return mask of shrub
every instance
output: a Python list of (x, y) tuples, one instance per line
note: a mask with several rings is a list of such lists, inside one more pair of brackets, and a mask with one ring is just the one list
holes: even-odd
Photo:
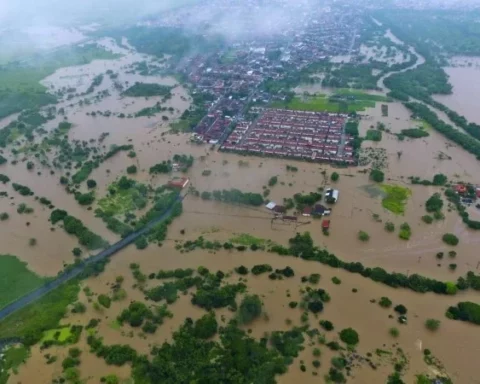
[(425, 207), (428, 213), (429, 212), (436, 212), (441, 210), (443, 206), (443, 201), (439, 193), (436, 193), (430, 197), (426, 202)]
[(321, 356), (321, 352), (319, 348), (314, 348), (313, 351), (313, 356), (315, 357), (319, 357)]
[(236, 268), (235, 267), (235, 272), (241, 275), (247, 275), (249, 272), (248, 268), (242, 265), (243, 266), (240, 266)]
[(72, 250), (73, 255), (77, 257), (81, 256), (82, 252), (82, 250), (80, 248), (76, 247)]
[(148, 242), (146, 237), (142, 235), (135, 240), (135, 244), (137, 249), (141, 250), (145, 249), (148, 245)]
[(37, 244), (37, 240), (34, 238), (30, 238), (29, 241), (29, 246), (35, 246)]
[(433, 331), (437, 331), (440, 326), (440, 321), (435, 319), (427, 319), (425, 322), (425, 326), (428, 330)]
[(194, 331), (195, 336), (202, 339), (208, 339), (214, 336), (217, 332), (218, 328), (218, 324), (214, 313), (212, 312), (203, 316), (195, 322)]
[(422, 215), (422, 221), (426, 223), (427, 224), (431, 224), (433, 222), (433, 218), (432, 217), (428, 215), (424, 215), (423, 217)]
[(90, 180), (87, 180), (87, 187), (90, 189), (92, 189), (96, 187), (97, 185), (96, 181), (92, 179), (88, 179)]
[(391, 222), (386, 222), (384, 228), (387, 232), (394, 232), (395, 230), (395, 225)]
[(331, 175), (330, 179), (332, 179), (330, 180), (334, 182), (338, 181), (340, 176), (339, 175), (337, 172), (333, 172)]
[(449, 245), (456, 246), (459, 242), (459, 241), (458, 237), (453, 234), (449, 233), (445, 233), (442, 238), (443, 242), (444, 242)]
[(456, 264), (452, 263), (454, 264), (449, 264), (449, 269), (453, 271), (455, 271), (457, 267), (457, 264)]
[(111, 299), (106, 295), (102, 294), (98, 296), (98, 303), (102, 305), (102, 306), (106, 308), (110, 308), (111, 303)]
[(405, 315), (406, 314), (408, 310), (407, 309), (404, 305), (400, 304), (396, 306), (395, 305), (394, 309), (397, 313), (401, 315)]
[(341, 280), (337, 277), (335, 276), (333, 277), (332, 278), (332, 282), (337, 285), (341, 284)]
[(384, 173), (381, 171), (377, 169), (373, 169), (370, 173), (370, 179), (378, 183), (382, 183), (384, 180)]
[(389, 329), (389, 333), (392, 337), (396, 338), (398, 337), (400, 333), (398, 329), (399, 328), (393, 327)]
[(132, 165), (128, 167), (127, 166), (126, 172), (127, 170), (127, 174), (135, 174), (137, 173), (137, 169), (136, 165)]
[(344, 342), (349, 345), (354, 345), (358, 344), (359, 340), (359, 338), (358, 334), (354, 329), (350, 328), (345, 328), (347, 329), (344, 329), (339, 333), (340, 339)]
[(367, 232), (363, 231), (359, 231), (358, 234), (358, 238), (360, 241), (367, 242), (370, 238), (369, 234)]
[(312, 364), (315, 368), (319, 368), (321, 364), (319, 360), (314, 360), (313, 359)]
[(251, 322), (255, 319), (259, 317), (262, 311), (262, 303), (258, 295), (246, 295), (243, 299), (239, 307), (239, 311), (238, 318), (241, 324), (247, 324)]
[(9, 214), (5, 212), (2, 212), (0, 215), (0, 221), (5, 221), (9, 218)]
[(293, 309), (297, 307), (298, 306), (298, 302), (294, 301), (290, 301), (292, 302), (289, 302), (289, 307)]
[(403, 223), (400, 227), (399, 239), (400, 238), (404, 240), (409, 240), (411, 236), (411, 229), (408, 223)]
[(392, 304), (392, 301), (387, 297), (381, 297), (381, 299), (379, 301), (379, 305), (384, 308), (390, 308)]
[(321, 320), (319, 323), (321, 327), (325, 329), (327, 331), (331, 331), (335, 328), (334, 327), (333, 323), (327, 320)]

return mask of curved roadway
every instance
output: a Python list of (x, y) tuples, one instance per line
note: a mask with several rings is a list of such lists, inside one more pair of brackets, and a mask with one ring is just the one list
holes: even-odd
[(90, 265), (103, 260), (121, 250), (135, 241), (139, 237), (145, 234), (157, 224), (169, 216), (175, 203), (183, 201), (187, 194), (183, 196), (179, 194), (173, 204), (161, 215), (157, 218), (153, 220), (140, 230), (129, 235), (96, 255), (89, 258), (81, 264), (70, 270), (61, 274), (53, 280), (20, 298), (0, 310), (0, 321), (15, 312), (34, 302), (53, 290), (59, 287), (64, 283), (80, 275), (84, 270), (86, 266)]

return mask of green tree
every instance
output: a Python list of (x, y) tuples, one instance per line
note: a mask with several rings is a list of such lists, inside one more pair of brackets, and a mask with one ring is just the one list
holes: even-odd
[(370, 179), (378, 183), (382, 183), (384, 180), (384, 173), (381, 171), (377, 169), (372, 169), (370, 173)]
[(367, 232), (363, 231), (359, 231), (358, 234), (358, 239), (364, 242), (367, 242), (370, 238), (369, 234)]
[(239, 320), (242, 324), (247, 324), (251, 322), (255, 319), (259, 317), (262, 311), (262, 303), (258, 295), (246, 295), (243, 299), (239, 307), (239, 312), (238, 316)]
[(449, 233), (445, 233), (442, 238), (443, 242), (444, 242), (449, 245), (456, 246), (459, 242), (459, 241), (458, 237), (453, 234)]
[(195, 322), (194, 328), (194, 332), (195, 336), (201, 339), (208, 339), (212, 337), (216, 334), (218, 329), (218, 324), (214, 312), (210, 312), (210, 313), (203, 316)]
[(344, 329), (339, 333), (340, 339), (344, 342), (349, 345), (354, 345), (358, 344), (359, 340), (359, 336), (357, 332), (353, 329), (351, 328), (347, 328), (345, 329)]
[(127, 174), (135, 174), (137, 173), (137, 169), (136, 165), (132, 165), (128, 167), (127, 166), (126, 172), (127, 170)]
[(331, 175), (331, 181), (335, 182), (338, 181), (340, 176), (339, 175), (337, 172), (333, 172)]
[(433, 331), (437, 331), (440, 326), (440, 320), (432, 319), (427, 319), (425, 322), (425, 326), (428, 330)]

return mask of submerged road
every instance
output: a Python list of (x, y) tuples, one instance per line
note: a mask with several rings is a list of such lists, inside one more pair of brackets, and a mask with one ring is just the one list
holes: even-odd
[(139, 237), (147, 233), (157, 224), (169, 216), (175, 204), (182, 201), (188, 193), (183, 196), (179, 194), (173, 204), (161, 215), (157, 218), (153, 220), (140, 230), (129, 235), (96, 255), (89, 258), (81, 264), (70, 270), (61, 274), (53, 280), (20, 298), (0, 310), (0, 321), (8, 316), (34, 302), (53, 290), (59, 287), (64, 283), (80, 275), (87, 266), (103, 260), (113, 255), (127, 246), (133, 243)]

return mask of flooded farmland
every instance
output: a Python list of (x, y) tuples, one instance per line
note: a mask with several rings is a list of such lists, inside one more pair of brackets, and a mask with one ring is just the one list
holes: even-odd
[[(290, 266), (295, 272), (295, 277), (271, 281), (266, 275), (245, 277), (248, 291), (260, 295), (264, 304), (264, 315), (248, 326), (253, 337), (262, 338), (265, 333), (303, 325), (301, 308), (289, 308), (289, 301), (301, 301), (301, 277), (314, 273), (321, 274), (320, 286), (329, 292), (331, 299), (320, 316), (309, 315), (308, 323), (314, 328), (322, 318), (335, 323), (335, 331), (327, 335), (328, 340), (338, 340), (337, 331), (354, 326), (361, 338), (357, 353), (362, 357), (352, 370), (350, 381), (356, 383), (382, 382), (392, 371), (391, 361), (374, 352), (379, 349), (395, 354), (400, 347), (407, 362), (405, 380), (413, 383), (416, 373), (445, 371), (458, 383), (477, 383), (475, 359), (465, 359), (465, 355), (475, 356), (479, 351), (480, 336), (473, 325), (445, 319), (446, 308), (460, 301), (478, 301), (474, 292), (468, 291), (454, 297), (416, 293), (403, 289), (394, 289), (348, 272), (292, 257), (284, 257), (264, 251), (196, 250), (186, 253), (177, 246), (202, 236), (211, 241), (227, 242), (239, 235), (248, 234), (286, 246), (296, 232), (309, 232), (317, 246), (324, 248), (341, 259), (408, 275), (416, 273), (444, 281), (452, 281), (470, 271), (478, 271), (480, 260), (477, 250), (480, 240), (474, 232), (466, 228), (457, 212), (444, 205), (444, 219), (428, 225), (422, 221), (426, 199), (443, 188), (410, 184), (409, 176), (431, 179), (434, 174), (443, 173), (452, 181), (477, 182), (476, 159), (429, 127), (426, 138), (399, 140), (395, 134), (423, 123), (412, 119), (401, 103), (389, 103), (388, 117), (382, 116), (380, 103), (360, 114), (360, 136), (381, 122), (386, 129), (380, 142), (365, 141), (361, 145), (368, 161), (358, 167), (340, 168), (329, 165), (222, 153), (208, 146), (192, 144), (189, 134), (171, 133), (168, 126), (192, 104), (187, 90), (171, 77), (130, 73), (133, 63), (154, 60), (132, 50), (124, 40), (121, 47), (111, 39), (99, 43), (122, 57), (114, 60), (98, 60), (86, 65), (63, 68), (42, 81), (52, 91), (73, 87), (80, 96), (65, 97), (57, 106), (66, 112), (46, 124), (48, 134), (64, 119), (74, 124), (67, 136), (71, 141), (94, 142), (105, 149), (113, 145), (132, 144), (137, 155), (133, 158), (122, 152), (103, 162), (88, 176), (98, 183), (95, 192), (97, 199), (108, 194), (110, 184), (126, 173), (127, 166), (136, 165), (139, 172), (128, 177), (156, 188), (165, 184), (174, 176), (188, 176), (192, 188), (200, 192), (235, 188), (247, 192), (260, 193), (269, 189), (268, 199), (279, 204), (299, 193), (321, 192), (331, 185), (340, 191), (339, 200), (332, 208), (330, 233), (325, 236), (320, 220), (289, 211), (299, 218), (296, 224), (275, 221), (272, 213), (264, 207), (248, 207), (204, 200), (190, 192), (183, 203), (183, 213), (169, 225), (167, 237), (160, 248), (153, 244), (141, 252), (132, 245), (112, 258), (101, 275), (84, 280), (81, 285), (94, 293), (89, 296), (83, 289), (79, 299), (86, 307), (85, 313), (68, 313), (61, 323), (84, 325), (94, 318), (101, 320), (95, 332), (102, 336), (105, 344), (130, 344), (138, 353), (148, 355), (152, 346), (172, 340), (172, 334), (188, 318), (199, 319), (206, 311), (190, 304), (192, 292), (182, 295), (170, 308), (174, 316), (166, 319), (154, 335), (146, 335), (127, 325), (121, 327), (114, 321), (130, 301), (143, 301), (145, 295), (132, 275), (131, 264), (136, 262), (145, 273), (202, 266), (227, 273), (226, 281), (236, 282), (240, 277), (231, 271), (236, 267), (269, 264), (275, 269)], [(0, 235), (4, 253), (15, 254), (40, 276), (53, 276), (75, 260), (71, 250), (78, 245), (76, 238), (48, 222), (50, 211), (31, 196), (20, 196), (8, 185), (9, 198), (0, 199), (0, 209), (12, 217)], [(38, 195), (50, 199), (56, 208), (64, 209), (111, 243), (119, 240), (94, 213), (98, 200), (89, 208), (78, 205), (73, 194), (67, 194), (58, 178), (66, 172), (59, 170), (53, 173), (37, 161), (34, 171), (27, 169), (23, 152), (7, 154), (18, 163), (4, 165), (3, 172), (15, 182), (29, 187)], [(62, 373), (62, 361), (68, 354), (67, 348), (53, 346), (47, 350), (33, 347), (31, 358), (9, 379), (9, 383), (49, 383)], [(170, 108), (165, 121), (160, 114), (152, 117), (124, 117), (161, 102), (161, 97), (125, 97), (114, 83), (127, 87), (137, 82), (154, 83), (172, 87), (172, 97), (161, 105)], [(112, 367), (90, 352), (86, 330), (77, 345), (82, 352), (81, 377), (88, 382), (99, 382), (102, 377), (114, 373), (123, 381), (131, 377), (130, 366)], [(402, 186), (410, 190), (403, 214), (397, 215), (382, 207), (383, 191), (369, 179), (368, 171), (376, 161), (385, 173), (385, 184)], [(301, 380), (307, 383), (319, 382), (311, 368), (314, 343), (305, 342), (305, 348), (284, 375), (277, 377), (280, 384)], [(169, 174), (150, 175), (149, 167), (172, 158), (176, 153), (194, 156), (194, 165), (188, 171)], [(122, 276), (126, 297), (107, 308), (95, 308), (93, 303), (99, 294), (109, 295), (118, 276)], [(376, 303), (383, 295), (408, 308), (408, 325), (399, 325), (392, 309), (383, 309)], [(95, 77), (108, 71), (117, 75), (115, 79), (106, 76), (95, 92), (106, 95), (85, 104), (83, 95)], [(315, 371), (320, 378), (327, 374), (333, 352), (322, 346), (321, 367)], [(443, 233), (454, 233), (461, 241), (454, 249), (442, 242)], [(427, 318), (442, 319), (440, 330), (435, 334), (424, 327)], [(425, 363), (422, 352), (428, 348), (441, 363), (434, 367)], [(407, 222), (413, 231), (410, 240), (399, 239), (398, 228)], [(235, 315), (225, 308), (215, 311), (218, 321), (225, 324)], [(16, 213), (19, 202), (34, 207), (34, 213), (21, 216)], [(447, 255), (452, 249), (456, 251), (456, 260), (437, 257), (438, 252)], [(359, 231), (367, 232), (371, 240), (362, 243), (358, 238)], [(388, 234), (384, 228), (386, 222), (394, 223), (396, 230)], [(45, 364), (46, 353), (57, 356), (56, 362)], [(392, 327), (399, 327), (399, 336), (394, 338), (388, 334)], [(277, 185), (268, 186), (269, 178), (278, 177)], [(329, 177), (337, 171), (340, 179), (333, 183)], [(471, 215), (480, 217), (480, 211), (472, 206)], [(142, 288), (152, 288), (155, 282), (148, 280)], [(308, 372), (303, 372), (299, 360), (306, 362)], [(37, 238), (37, 245), (33, 248), (27, 240)], [(300, 91), (316, 92), (322, 89), (304, 88)], [(332, 283), (334, 276), (341, 280), (341, 284)], [(455, 271), (448, 267), (453, 261), (457, 266)], [(367, 355), (375, 368), (367, 364)], [(288, 170), (293, 164), (299, 171)], [(21, 141), (18, 148), (28, 144)]]

